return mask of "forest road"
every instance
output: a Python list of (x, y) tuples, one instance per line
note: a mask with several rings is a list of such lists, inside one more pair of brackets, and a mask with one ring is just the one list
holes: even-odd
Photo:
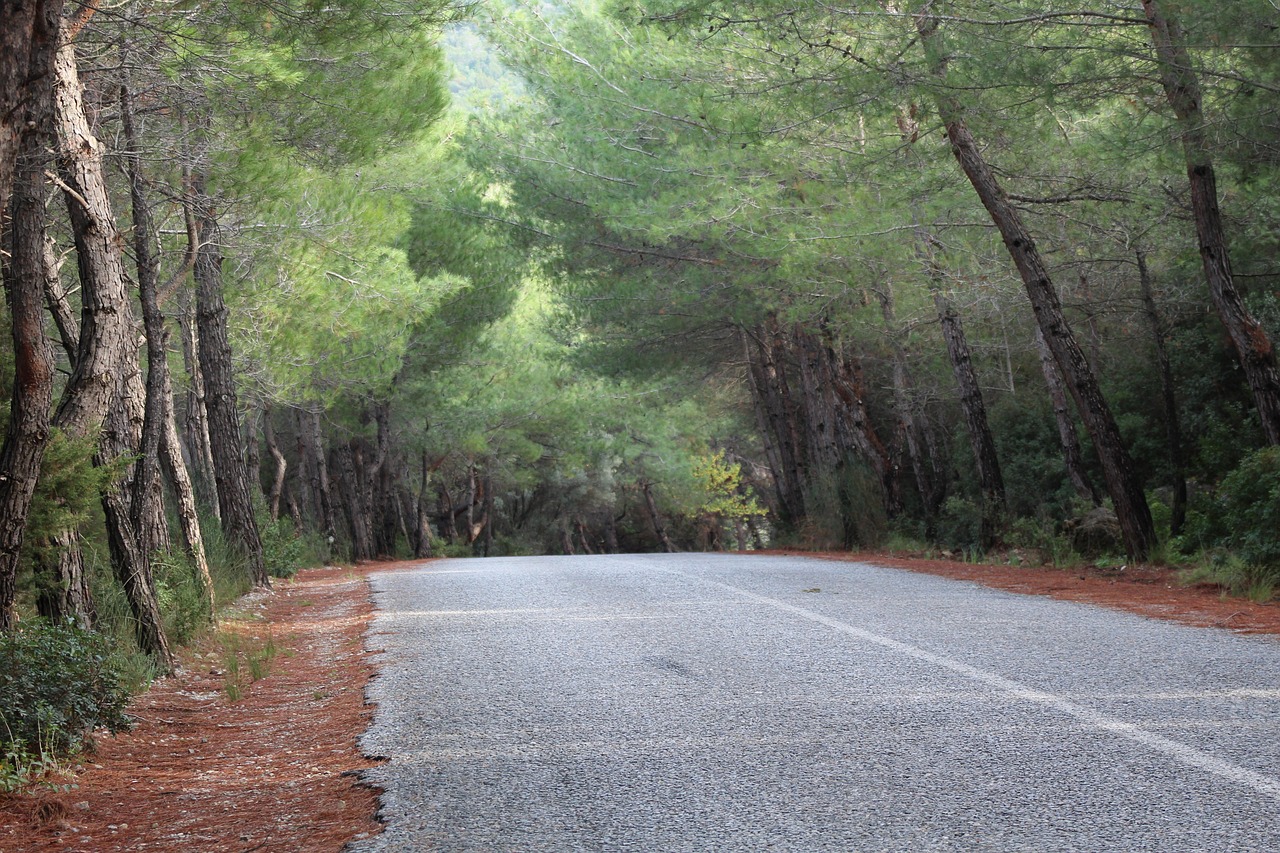
[(354, 846), (354, 851), (1012, 851), (1280, 851), (1280, 643), (1273, 637), (1241, 636), (871, 565), (774, 556), (645, 555), (452, 560), (372, 577), (378, 611), (369, 639), (382, 667), (369, 692), (379, 707), (363, 746), (390, 759), (369, 775), (382, 788), (387, 833)]

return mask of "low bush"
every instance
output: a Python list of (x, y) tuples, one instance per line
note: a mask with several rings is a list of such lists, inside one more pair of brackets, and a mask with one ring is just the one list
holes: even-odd
[(0, 635), (0, 743), (9, 765), (15, 756), (64, 755), (92, 745), (91, 732), (102, 727), (113, 733), (129, 729), (130, 723), (123, 711), (130, 696), (122, 681), (119, 663), (105, 637), (70, 624), (59, 625), (37, 622), (26, 624), (13, 633)]

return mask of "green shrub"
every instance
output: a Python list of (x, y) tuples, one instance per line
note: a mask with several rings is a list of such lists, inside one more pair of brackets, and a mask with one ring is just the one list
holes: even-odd
[(21, 755), (66, 754), (91, 745), (90, 734), (95, 728), (105, 728), (114, 733), (131, 727), (124, 711), (129, 695), (122, 683), (119, 665), (105, 637), (70, 624), (58, 625), (38, 622), (21, 626), (18, 631), (0, 636), (0, 744), (5, 754)]
[(1267, 447), (1245, 456), (1239, 465), (1221, 482), (1220, 495), (1223, 521), (1227, 537), (1225, 544), (1248, 564), (1280, 573), (1280, 447)]
[(1069, 540), (1057, 529), (1057, 525), (1050, 519), (1042, 517), (1025, 517), (1014, 520), (1008, 527), (1004, 539), (1009, 546), (1036, 552), (1045, 563), (1057, 566), (1072, 562), (1078, 558)]
[(951, 496), (945, 501), (941, 509), (938, 522), (938, 534), (939, 542), (948, 547), (962, 550), (968, 553), (977, 551), (981, 546), (982, 509), (977, 502), (958, 496)]
[(889, 525), (884, 506), (883, 490), (875, 474), (863, 462), (851, 461), (834, 469), (817, 472), (804, 490), (806, 517), (800, 525), (799, 536), (802, 547), (820, 550), (833, 549), (878, 548), (889, 535)]
[(165, 630), (171, 641), (184, 645), (188, 643), (212, 622), (208, 599), (194, 564), (186, 555), (179, 552), (153, 554), (151, 564)]
[(296, 531), (292, 522), (282, 519), (272, 520), (268, 517), (259, 516), (259, 523), (265, 568), (271, 577), (282, 578), (290, 578), (307, 565), (303, 539)]

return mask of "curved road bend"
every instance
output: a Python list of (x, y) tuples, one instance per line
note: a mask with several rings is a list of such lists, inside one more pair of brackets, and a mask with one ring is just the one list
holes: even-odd
[(1280, 641), (1175, 625), (1089, 606), (993, 591), (972, 584), (866, 565), (794, 558), (717, 555), (648, 555), (455, 560), (373, 577), (378, 612), (369, 643), (385, 651), (369, 697), (379, 705), (364, 747), (391, 760), (368, 775), (384, 789), (385, 834), (355, 846), (355, 851), (1161, 851), (1280, 851)]

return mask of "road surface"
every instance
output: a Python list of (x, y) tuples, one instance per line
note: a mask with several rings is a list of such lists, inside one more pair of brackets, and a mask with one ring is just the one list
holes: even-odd
[(1280, 851), (1280, 641), (1247, 637), (863, 564), (767, 556), (647, 555), (454, 560), (372, 577), (378, 611), (369, 639), (383, 669), (369, 691), (378, 708), (363, 747), (391, 760), (369, 774), (382, 787), (387, 833), (356, 846), (355, 851), (1069, 851)]

